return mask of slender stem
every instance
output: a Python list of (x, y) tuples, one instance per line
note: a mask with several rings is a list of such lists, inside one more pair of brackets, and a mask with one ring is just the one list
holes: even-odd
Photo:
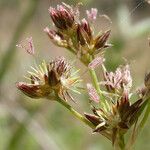
[(83, 116), (71, 107), (68, 103), (63, 100), (59, 98), (58, 99), (57, 101), (70, 111), (76, 118), (83, 122), (87, 125), (92, 128), (95, 128), (95, 126)]
[(89, 70), (93, 81), (93, 83), (98, 93), (101, 93), (100, 87), (98, 83), (99, 83), (98, 79), (97, 78), (97, 74), (96, 76), (95, 70), (91, 69)]
[(115, 143), (114, 146), (114, 150), (125, 150), (125, 146), (124, 135), (122, 134), (118, 134), (118, 138), (117, 138)]
[(96, 73), (94, 69), (89, 69), (89, 73), (90, 72), (93, 83), (100, 97), (100, 103), (105, 107), (103, 108), (107, 108), (107, 104), (103, 95), (100, 89), (99, 83)]
[(120, 140), (119, 145), (121, 150), (125, 150), (125, 146), (124, 135), (122, 134), (120, 134), (120, 138), (119, 136)]
[[(90, 74), (94, 85), (98, 93), (100, 98), (100, 102), (102, 106), (103, 107), (107, 109), (108, 109), (108, 107), (107, 102), (106, 102), (104, 97), (100, 89), (100, 87), (98, 79), (96, 73), (94, 69), (89, 69)], [(89, 62), (91, 62), (94, 58), (94, 56), (92, 56), (89, 58)]]
[(146, 110), (143, 118), (139, 126), (139, 131), (143, 128), (149, 116), (150, 112), (150, 100), (147, 105), (147, 109)]

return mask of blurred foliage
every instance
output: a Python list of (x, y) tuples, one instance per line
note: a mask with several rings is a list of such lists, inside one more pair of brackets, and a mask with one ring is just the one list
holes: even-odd
[(38, 1), (39, 0), (31, 0), (29, 4), (29, 8), (28, 8), (23, 16), (20, 20), (20, 22), (19, 22), (17, 27), (15, 33), (12, 38), (12, 41), (11, 41), (6, 53), (3, 57), (1, 61), (0, 72), (0, 82), (1, 82), (5, 73), (8, 70), (14, 56), (16, 51), (16, 44), (19, 39), (19, 37), (23, 34), (24, 30), (28, 24), (28, 23), (31, 19), (35, 11)]
[[(40, 149), (47, 150), (107, 150), (111, 150), (111, 144), (100, 135), (92, 135), (88, 127), (84, 127), (67, 112), (63, 107), (52, 103), (50, 101), (38, 100), (32, 100), (26, 97), (22, 97), (15, 87), (15, 83), (23, 74), (28, 65), (33, 64), (32, 58), (31, 58), (22, 51), (15, 48), (17, 42), (29, 35), (32, 35), (35, 42), (36, 48), (38, 50), (39, 56), (46, 57), (47, 59), (59, 55), (68, 55), (71, 57), (67, 52), (62, 49), (56, 49), (42, 31), (42, 30), (48, 23), (51, 25), (47, 10), (50, 5), (54, 5), (60, 2), (59, 0), (47, 0), (43, 1), (33, 0), (29, 0), (24, 3), (20, 0), (0, 0), (0, 10), (1, 14), (0, 31), (0, 53), (1, 51), (0, 60), (0, 138), (0, 150), (36, 150)], [(139, 83), (143, 82), (143, 77), (147, 69), (150, 69), (149, 55), (150, 55), (147, 38), (150, 36), (150, 7), (148, 4), (144, 3), (132, 13), (132, 10), (141, 2), (138, 0), (112, 0), (83, 0), (83, 8), (98, 7), (100, 13), (109, 15), (112, 21), (112, 35), (111, 42), (114, 46), (106, 52), (106, 64), (109, 69), (113, 70), (119, 65), (126, 62), (121, 58), (125, 57), (132, 64), (133, 70), (133, 75), (135, 80), (135, 84), (140, 86)], [(148, 139), (150, 138), (149, 123), (147, 125), (143, 132), (136, 142), (135, 150), (149, 150), (150, 146)], [(79, 97), (78, 103), (75, 107), (81, 112), (83, 112), (83, 107), (79, 107), (79, 103), (82, 106), (87, 106), (87, 94), (83, 98)], [(64, 1), (73, 4), (80, 1), (78, 0), (70, 1), (70, 0)], [(89, 83), (88, 73), (85, 77)], [(101, 23), (101, 19), (97, 21)], [(135, 59), (135, 63), (131, 62)], [(80, 63), (78, 67), (82, 67)]]

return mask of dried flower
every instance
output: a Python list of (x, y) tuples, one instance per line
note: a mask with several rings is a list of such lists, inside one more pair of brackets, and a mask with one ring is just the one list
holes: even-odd
[(90, 99), (96, 102), (97, 103), (99, 103), (99, 96), (96, 90), (91, 84), (87, 84), (88, 93), (90, 97)]
[(47, 26), (44, 30), (44, 32), (46, 32), (49, 37), (52, 41), (52, 42), (58, 46), (63, 47), (67, 47), (68, 45), (67, 46), (67, 41), (65, 40), (64, 39), (63, 35), (61, 33), (54, 30), (50, 30)]
[(29, 37), (28, 39), (27, 37), (25, 41), (22, 41), (18, 44), (16, 46), (23, 49), (28, 53), (31, 55), (34, 55), (35, 51), (34, 49), (34, 45), (33, 42), (32, 37)]
[(132, 80), (130, 72), (129, 65), (125, 65), (127, 66), (117, 68), (115, 72), (114, 73), (112, 72), (107, 72), (105, 68), (104, 69), (104, 81), (105, 79), (104, 84), (105, 84), (108, 91), (111, 92), (117, 92), (124, 91), (124, 89), (126, 89), (130, 90), (130, 89), (132, 85)]
[(88, 68), (93, 69), (94, 69), (100, 65), (102, 65), (104, 63), (105, 59), (102, 57), (97, 57), (93, 60), (91, 61), (93, 62), (89, 63)]
[(88, 18), (92, 23), (95, 19), (96, 21), (98, 10), (95, 8), (91, 8), (91, 10), (87, 10), (86, 13)]
[(47, 65), (44, 61), (41, 65), (38, 66), (40, 67), (32, 68), (34, 72), (27, 72), (30, 74), (30, 78), (29, 79), (31, 83), (20, 82), (16, 84), (18, 89), (20, 89), (23, 93), (32, 98), (45, 98), (43, 97), (49, 98), (49, 97), (53, 98), (55, 93), (59, 95), (58, 96), (64, 99), (65, 100), (67, 100), (67, 98), (73, 99), (69, 93), (68, 90), (77, 91), (77, 86), (76, 86), (79, 81), (79, 77), (76, 77), (72, 74), (71, 69), (72, 69), (70, 65), (67, 63), (63, 57), (59, 57), (52, 61), (48, 64)]

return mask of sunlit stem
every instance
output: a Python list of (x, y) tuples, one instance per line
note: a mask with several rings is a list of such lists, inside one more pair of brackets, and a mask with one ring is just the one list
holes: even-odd
[(84, 123), (88, 126), (92, 128), (93, 129), (96, 127), (83, 116), (78, 112), (71, 107), (73, 106), (70, 106), (67, 102), (63, 100), (58, 97), (57, 100), (58, 102), (66, 108), (78, 119)]

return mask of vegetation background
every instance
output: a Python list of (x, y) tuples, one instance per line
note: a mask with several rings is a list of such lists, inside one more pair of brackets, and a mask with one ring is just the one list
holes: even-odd
[[(67, 51), (61, 48), (57, 48), (52, 44), (43, 30), (48, 24), (49, 28), (52, 24), (48, 12), (49, 5), (55, 6), (62, 2), (58, 0), (0, 0), (0, 150), (81, 150), (111, 150), (111, 143), (99, 134), (93, 135), (91, 130), (74, 118), (60, 105), (46, 100), (34, 100), (25, 96), (16, 89), (15, 82), (18, 81), (23, 80), (23, 76), (30, 67), (34, 65), (33, 57), (28, 55), (26, 52), (21, 49), (16, 48), (16, 44), (27, 37), (32, 36), (39, 61), (43, 59), (47, 61), (51, 60), (53, 57), (63, 55), (72, 61), (75, 58)], [(120, 64), (127, 62), (131, 63), (132, 74), (135, 86), (141, 86), (143, 83), (143, 79), (146, 72), (150, 70), (150, 48), (147, 40), (150, 35), (150, 6), (147, 2), (139, 0), (80, 0), (84, 4), (81, 7), (81, 17), (85, 17), (85, 10), (94, 7), (98, 8), (100, 14), (106, 14), (111, 18), (112, 24), (100, 16), (96, 23), (98, 32), (98, 30), (111, 28), (112, 31), (111, 42), (114, 46), (106, 52), (106, 64), (109, 69), (113, 70)], [(141, 135), (139, 136), (134, 149), (137, 150), (150, 150), (150, 118)], [(82, 96), (75, 95), (78, 103), (74, 106), (81, 112), (85, 111), (89, 112), (88, 97), (86, 93)], [(82, 68), (80, 73), (86, 82), (90, 82), (88, 73), (84, 73), (87, 69), (79, 62), (75, 63), (77, 68)], [(75, 0), (64, 0), (66, 3), (75, 5), (79, 1)], [(97, 71), (98, 75), (100, 70)]]

